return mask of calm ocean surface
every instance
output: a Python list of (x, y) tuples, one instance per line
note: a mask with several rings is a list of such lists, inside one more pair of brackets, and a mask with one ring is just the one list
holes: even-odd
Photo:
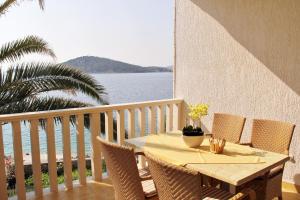
[[(94, 77), (105, 87), (108, 94), (106, 97), (111, 104), (145, 101), (172, 98), (172, 73), (128, 73), (124, 74), (93, 74)], [(5, 154), (8, 155), (13, 154), (12, 133), (11, 125), (8, 124), (3, 127)], [(22, 122), (22, 135), (23, 153), (31, 153), (29, 126)], [(56, 150), (57, 154), (62, 154), (62, 138), (61, 125), (57, 124), (55, 128)], [(42, 154), (47, 153), (46, 135), (44, 130), (40, 128), (39, 134), (40, 142), (40, 149)], [(75, 127), (71, 126), (71, 145), (72, 153), (76, 155), (76, 134)], [(90, 133), (87, 128), (85, 131), (85, 139), (86, 153), (90, 153)], [(75, 99), (91, 103), (95, 103), (93, 100), (82, 95), (78, 95)], [(58, 96), (62, 94), (54, 94)]]

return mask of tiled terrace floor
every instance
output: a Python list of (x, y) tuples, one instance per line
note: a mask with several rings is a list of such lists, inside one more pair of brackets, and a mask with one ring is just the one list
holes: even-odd
[[(69, 200), (114, 200), (114, 193), (113, 188), (109, 181), (104, 179), (103, 183), (99, 183), (90, 181), (86, 186), (74, 186), (74, 189), (71, 191), (61, 191), (57, 194), (56, 195), (52, 194), (48, 194), (45, 192), (46, 193), (43, 198), (43, 200), (62, 200), (60, 199)], [(283, 200), (300, 200), (300, 194), (296, 194), (295, 192), (290, 189), (284, 187)], [(30, 200), (37, 200), (33, 197), (31, 197)]]

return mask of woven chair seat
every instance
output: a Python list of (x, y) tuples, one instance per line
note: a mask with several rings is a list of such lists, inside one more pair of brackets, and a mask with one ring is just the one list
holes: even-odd
[[(143, 189), (145, 196), (147, 199), (149, 198), (157, 195), (156, 189), (154, 183), (152, 179), (148, 180), (145, 180), (141, 182), (142, 184)], [(146, 179), (150, 177), (151, 177), (150, 171), (148, 167), (144, 167), (146, 168), (140, 168), (139, 171), (139, 175), (143, 180), (143, 178)]]
[(153, 180), (148, 180), (140, 182), (142, 183), (143, 190), (146, 198), (148, 199), (149, 198), (157, 195), (156, 189), (154, 184)]
[[(99, 137), (97, 137), (99, 144), (105, 160), (108, 172), (109, 178), (111, 179), (115, 192), (115, 199), (122, 200), (133, 200), (154, 199), (156, 198), (148, 198), (156, 196), (155, 188), (154, 184), (149, 175), (149, 170), (145, 169), (138, 170), (134, 149), (107, 142), (103, 140)], [(142, 175), (142, 177), (139, 176)]]
[(226, 191), (212, 187), (203, 187), (202, 189), (203, 195), (203, 199), (206, 200), (227, 200), (234, 196), (234, 195)]
[(159, 200), (159, 197), (157, 195), (153, 196), (145, 199), (148, 200)]
[(266, 184), (265, 180), (261, 177), (259, 178), (257, 178), (241, 186), (240, 189), (249, 188), (256, 192), (256, 198), (257, 200), (261, 200), (265, 199), (265, 192)]
[[(250, 188), (235, 195), (223, 190), (212, 187), (202, 187), (201, 174), (195, 171), (182, 167), (170, 164), (157, 158), (146, 152), (145, 151), (147, 161), (154, 181), (157, 189), (158, 196), (160, 200), (198, 200), (202, 199), (209, 200), (237, 200), (256, 199), (254, 198), (250, 198)], [(251, 190), (254, 195), (255, 196), (255, 192)]]
[[(270, 120), (254, 119), (252, 128), (251, 145), (252, 147), (283, 154), (288, 154), (291, 141), (295, 127), (295, 125), (290, 123)], [(280, 166), (272, 169), (267, 177), (259, 177), (254, 181), (259, 181), (263, 182), (266, 181), (265, 186), (265, 191), (262, 192), (266, 194), (265, 199), (272, 199), (276, 197), (282, 200), (282, 192), (281, 188), (282, 178), (284, 168), (284, 164)]]

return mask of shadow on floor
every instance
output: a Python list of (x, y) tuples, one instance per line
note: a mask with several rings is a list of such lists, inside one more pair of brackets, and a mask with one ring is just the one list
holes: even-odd
[(290, 192), (283, 192), (283, 200), (300, 200), (300, 194), (298, 194)]

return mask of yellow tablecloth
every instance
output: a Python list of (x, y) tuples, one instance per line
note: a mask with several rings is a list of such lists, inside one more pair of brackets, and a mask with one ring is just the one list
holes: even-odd
[(209, 142), (206, 138), (199, 148), (190, 148), (185, 145), (182, 138), (176, 134), (160, 134), (158, 135), (151, 135), (147, 136), (146, 142), (144, 146), (144, 151), (148, 152), (164, 160), (174, 164), (184, 166), (188, 164), (193, 164), (197, 163), (202, 164), (251, 164), (260, 163), (264, 162), (262, 157), (259, 153), (252, 150), (252, 148), (235, 144), (230, 143), (226, 143), (226, 145), (223, 154), (214, 154), (209, 151)]

